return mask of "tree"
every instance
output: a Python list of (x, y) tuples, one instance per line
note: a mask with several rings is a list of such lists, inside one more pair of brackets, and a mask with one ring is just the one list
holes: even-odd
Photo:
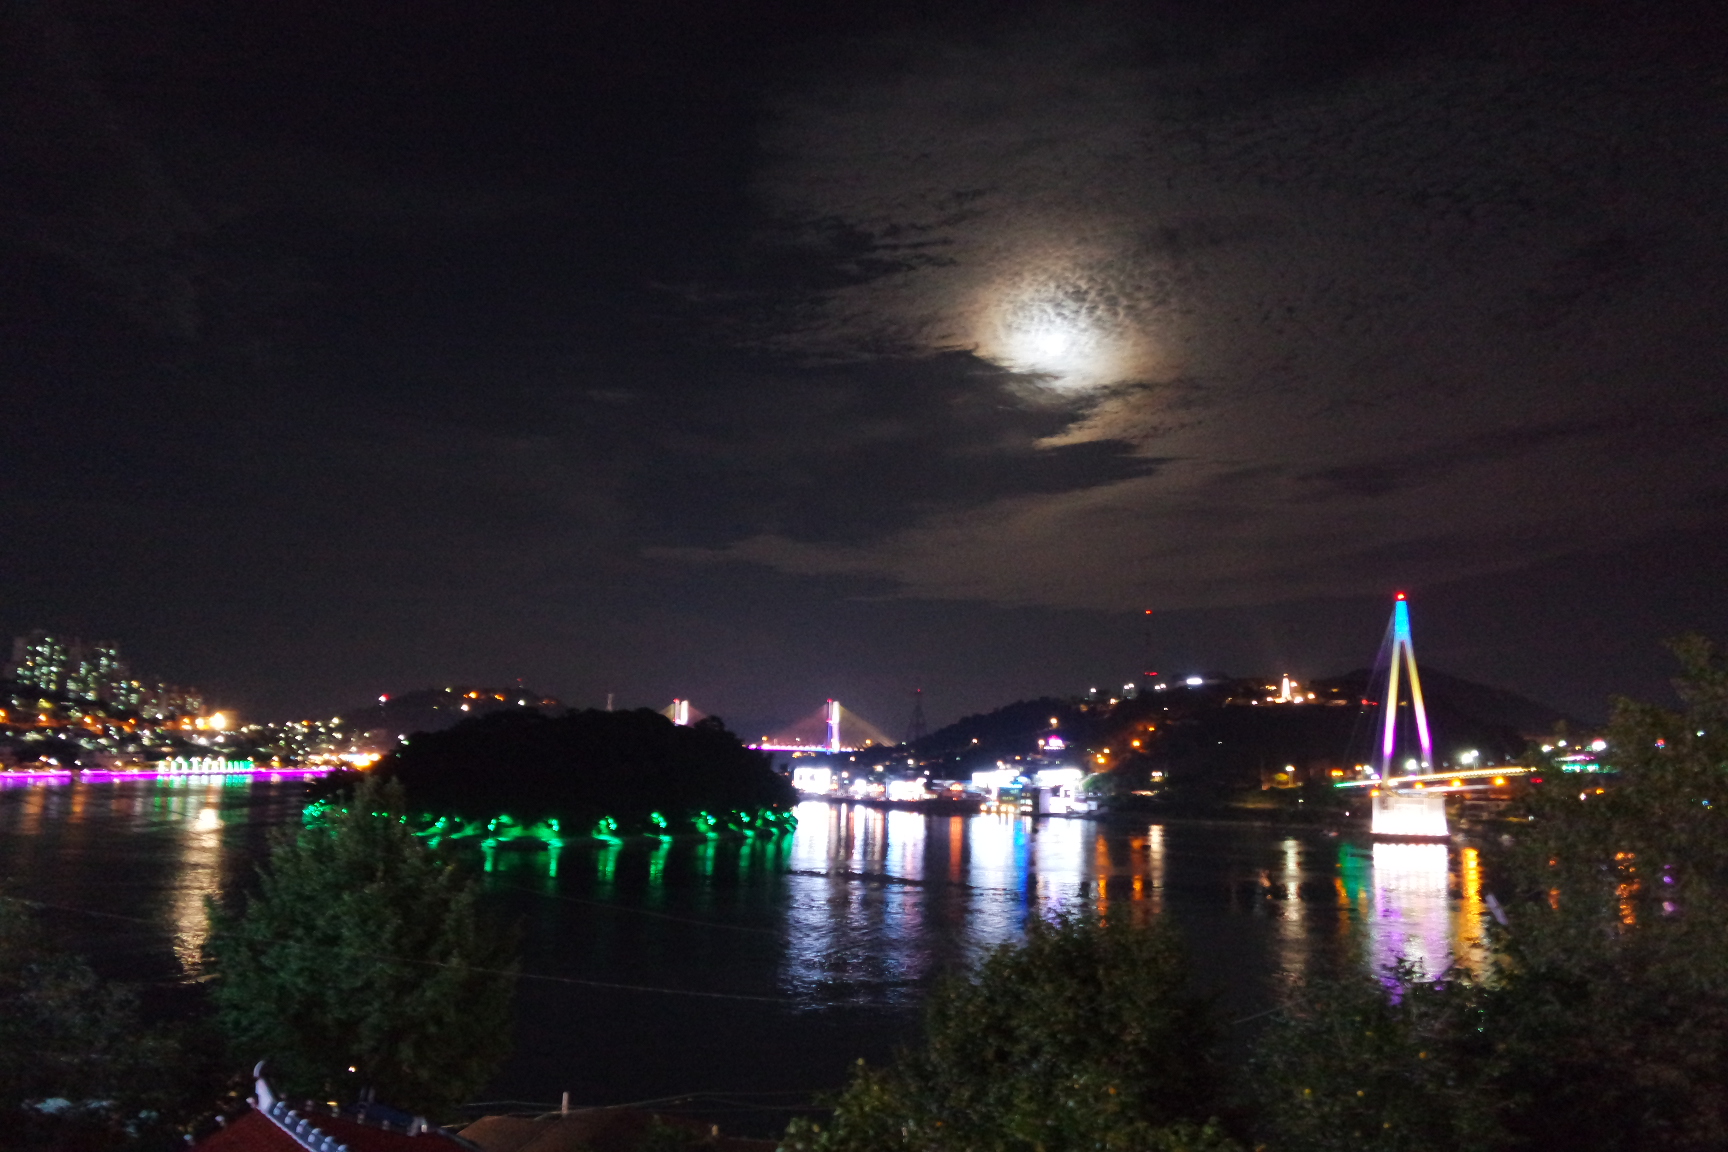
[(1484, 1150), (1507, 1146), (1510, 1138), (1500, 1127), (1499, 1103), (1489, 1076), (1496, 1059), (1492, 1044), (1480, 1031), (1485, 990), (1455, 971), (1433, 976), (1405, 964), (1388, 973), (1342, 972), (1311, 979), (1295, 990), (1280, 1015), (1256, 1043), (1245, 1101), (1267, 1146), (1280, 1152), (1435, 1152), (1446, 1149)]
[(1498, 868), (1507, 885), (1507, 927), (1499, 936), (1499, 1014), (1511, 1124), (1524, 1139), (1582, 1150), (1620, 1148), (1704, 1149), (1728, 1147), (1728, 668), (1706, 639), (1691, 635), (1670, 643), (1682, 667), (1675, 684), (1682, 710), (1618, 699), (1600, 759), (1617, 771), (1606, 781), (1550, 763), (1530, 805), (1531, 822)]
[(1637, 1149), (1689, 1152), (1728, 1147), (1728, 773), (1728, 669), (1701, 637), (1674, 642), (1683, 670), (1676, 683), (1684, 711), (1618, 700), (1602, 757), (1612, 775), (1578, 772), (1551, 758), (1528, 802), (1528, 821), (1489, 867), (1504, 906), (1504, 924), (1493, 926), (1488, 969), (1479, 981), (1458, 972), (1341, 975), (1307, 985), (1260, 1042), (1249, 1089), (1269, 1149), (1565, 1148), (1580, 1152)]
[(173, 1041), (141, 1024), (131, 990), (103, 982), (83, 961), (46, 946), (23, 903), (0, 897), (0, 1125), (7, 1147), (87, 1149), (169, 1143), (173, 1135), (163, 1117), (175, 1101), (174, 1071), (179, 1057)]
[(268, 1058), (274, 1079), (288, 1092), (325, 1094), (368, 1086), (394, 1105), (429, 1113), (441, 1112), (483, 1086), (507, 1054), (514, 976), (514, 936), (490, 924), (478, 908), (479, 887), (412, 835), (404, 823), (402, 789), (368, 780), (360, 785), (348, 806), (326, 808), (323, 820), (277, 842), (258, 878), (258, 889), (237, 912), (215, 907), (208, 953), (219, 1025), (242, 1061)]
[(1161, 921), (1145, 927), (1083, 915), (1033, 923), (1023, 946), (998, 948), (972, 977), (951, 977), (931, 997), (923, 1046), (905, 1051), (888, 1068), (859, 1067), (826, 1126), (795, 1120), (781, 1146), (793, 1152), (867, 1152), (965, 1150), (1052, 1152), (1069, 1149), (1217, 1152), (1237, 1147), (1215, 1123), (1219, 1080), (1210, 1050), (1215, 1033), (1209, 1001), (1190, 991), (1180, 945)]

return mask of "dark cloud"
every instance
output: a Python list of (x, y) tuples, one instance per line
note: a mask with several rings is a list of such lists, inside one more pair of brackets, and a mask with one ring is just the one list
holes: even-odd
[(831, 675), (898, 708), (898, 681), (924, 667), (966, 684), (972, 708), (1114, 651), (1108, 613), (1157, 604), (1226, 646), (1228, 615), (1279, 604), (1310, 621), (1391, 584), (1490, 581), (1720, 523), (1727, 228), (1728, 109), (1702, 6), (1646, 11), (1428, 3), (878, 4), (841, 12), (788, 4), (420, 5), (411, 16), (374, 4), (37, 3), (7, 9), (0, 87), (0, 380), (4, 380), (8, 623), (110, 633), (261, 705), (302, 706), (424, 678), (531, 675), (568, 694), (703, 692), (734, 715), (774, 715)]
[[(796, 207), (876, 236), (913, 229), (943, 262), (812, 291), (802, 320), (780, 331), (782, 345), (812, 355), (906, 355), (959, 346), (1011, 368), (1037, 372), (1040, 340), (1052, 345), (1043, 378), (1084, 412), (1045, 445), (1067, 448), (1101, 437), (1169, 462), (1154, 475), (1032, 497), (1011, 491), (989, 508), (938, 509), (883, 539), (825, 543), (784, 533), (759, 534), (718, 554), (801, 572), (882, 575), (911, 594), (1126, 609), (1140, 602), (1249, 603), (1338, 587), (1367, 590), (1404, 570), (1456, 577), (1525, 565), (1589, 537), (1629, 538), (1696, 515), (1713, 481), (1701, 462), (1722, 452), (1723, 275), (1728, 269), (1728, 215), (1708, 171), (1728, 161), (1718, 69), (1679, 48), (1680, 22), (1662, 28), (1605, 13), (1493, 17), (1467, 10), (1401, 27), (1394, 11), (1323, 5), (1286, 20), (1259, 10), (1143, 23), (1120, 8), (1075, 9), (1060, 26), (1033, 19), (985, 40), (901, 43), (892, 68), (858, 65), (785, 99), (760, 194), (780, 214)], [(1089, 557), (1082, 571), (1008, 561), (1029, 555)], [(974, 190), (963, 217), (942, 214), (960, 190)], [(1341, 27), (1339, 57), (1313, 46)], [(1125, 27), (1142, 50), (1120, 51)]]

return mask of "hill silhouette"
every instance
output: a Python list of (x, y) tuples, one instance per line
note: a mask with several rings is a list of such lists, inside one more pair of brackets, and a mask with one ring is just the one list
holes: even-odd
[(768, 756), (748, 749), (715, 717), (684, 727), (649, 709), (612, 712), (594, 710), (549, 712), (520, 706), (462, 720), (440, 731), (420, 732), (383, 758), (377, 769), (401, 780), (415, 809), (482, 820), (504, 813), (524, 822), (556, 818), (574, 825), (609, 816), (628, 826), (659, 812), (668, 818), (791, 806), (795, 798), (789, 784), (772, 769)]
[[(1422, 668), (1420, 673), (1425, 696), (1431, 709), (1440, 709), (1470, 725), (1513, 729), (1527, 739), (1536, 739), (1553, 731), (1558, 723), (1573, 727), (1588, 727), (1585, 722), (1516, 693), (1482, 684), (1436, 670)], [(1371, 679), (1371, 672), (1364, 667), (1324, 683), (1348, 687), (1352, 692), (1363, 692)]]
[[(1320, 781), (1333, 770), (1369, 762), (1382, 715), (1379, 702), (1370, 698), (1368, 672), (1361, 670), (1303, 686), (1316, 699), (1300, 704), (1267, 704), (1267, 679), (1216, 677), (1197, 687), (1182, 686), (1112, 701), (1049, 698), (1021, 701), (949, 724), (920, 742), (915, 753), (938, 776), (962, 776), (1000, 761), (1031, 758), (1041, 737), (1056, 733), (1067, 744), (1063, 757), (1092, 771), (1104, 767), (1127, 778), (1158, 779), (1172, 792), (1201, 795), (1257, 787), (1278, 777)], [(1438, 767), (1449, 765), (1468, 749), (1483, 763), (1516, 762), (1531, 741), (1572, 717), (1519, 695), (1425, 668), (1422, 678)]]
[(530, 708), (557, 708), (561, 706), (557, 699), (527, 688), (504, 689), (462, 685), (419, 689), (411, 692), (392, 694), (356, 706), (342, 713), (344, 720), (355, 732), (377, 737), (380, 744), (386, 746), (402, 735), (443, 730), (473, 717), (497, 711)]

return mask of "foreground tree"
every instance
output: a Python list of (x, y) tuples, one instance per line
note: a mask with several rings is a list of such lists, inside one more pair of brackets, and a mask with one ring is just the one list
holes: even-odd
[(1495, 1149), (1509, 1145), (1491, 1075), (1499, 1061), (1492, 1042), (1481, 1032), (1487, 990), (1455, 971), (1435, 977), (1408, 966), (1380, 975), (1352, 971), (1311, 979), (1298, 988), (1256, 1045), (1245, 1102), (1267, 1147), (1282, 1152), (1433, 1152)]
[(794, 1121), (781, 1146), (793, 1152), (889, 1152), (893, 1150), (1039, 1152), (1086, 1149), (1217, 1152), (1237, 1147), (1211, 1119), (1218, 1107), (1219, 1077), (1210, 1052), (1215, 1033), (1209, 1002), (1190, 990), (1180, 944), (1160, 921), (1144, 928), (1119, 920), (1067, 916), (1033, 924), (1023, 945), (994, 951), (972, 978), (953, 977), (936, 990), (928, 1010), (925, 1041), (883, 1069), (859, 1068), (827, 1125)]
[(1460, 972), (1341, 976), (1307, 986), (1262, 1041), (1250, 1091), (1268, 1147), (1284, 1152), (1326, 1149), (1565, 1148), (1579, 1152), (1638, 1149), (1690, 1152), (1728, 1147), (1728, 670), (1705, 641), (1695, 637), (1676, 642), (1683, 712), (1618, 700), (1603, 757), (1617, 772), (1611, 779), (1550, 764), (1529, 804), (1530, 821), (1492, 863), (1505, 923), (1494, 927), (1489, 969), (1479, 982)]
[(1684, 710), (1618, 700), (1602, 758), (1619, 771), (1611, 782), (1550, 769), (1531, 806), (1532, 821), (1505, 860), (1508, 927), (1499, 937), (1505, 1076), (1511, 1126), (1525, 1141), (1585, 1150), (1619, 1148), (1712, 1149), (1728, 1148), (1728, 668), (1706, 640), (1692, 635), (1671, 644), (1683, 670), (1675, 685)]
[(219, 1024), (241, 1062), (268, 1058), (273, 1080), (288, 1092), (324, 1095), (373, 1087), (381, 1099), (414, 1110), (440, 1114), (485, 1084), (507, 1054), (514, 978), (513, 939), (480, 915), (477, 886), (413, 836), (404, 823), (401, 789), (367, 780), (346, 806), (329, 806), (316, 824), (278, 842), (260, 873), (257, 890), (239, 910), (214, 909), (208, 957)]
[(174, 1042), (143, 1026), (130, 990), (103, 982), (82, 961), (51, 948), (42, 939), (32, 916), (21, 902), (0, 897), (0, 1123), (5, 1147), (72, 1149), (168, 1146), (179, 1140), (164, 1117), (178, 1104), (174, 1073), (179, 1057)]

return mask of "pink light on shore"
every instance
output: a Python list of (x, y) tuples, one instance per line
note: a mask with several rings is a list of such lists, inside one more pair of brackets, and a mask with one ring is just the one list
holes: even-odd
[(156, 781), (176, 779), (204, 779), (217, 780), (234, 778), (280, 780), (302, 780), (326, 775), (334, 769), (324, 767), (311, 768), (258, 768), (223, 771), (147, 770), (85, 770), (75, 774), (70, 770), (14, 771), (0, 772), (0, 785), (16, 783), (113, 783), (131, 781)]

